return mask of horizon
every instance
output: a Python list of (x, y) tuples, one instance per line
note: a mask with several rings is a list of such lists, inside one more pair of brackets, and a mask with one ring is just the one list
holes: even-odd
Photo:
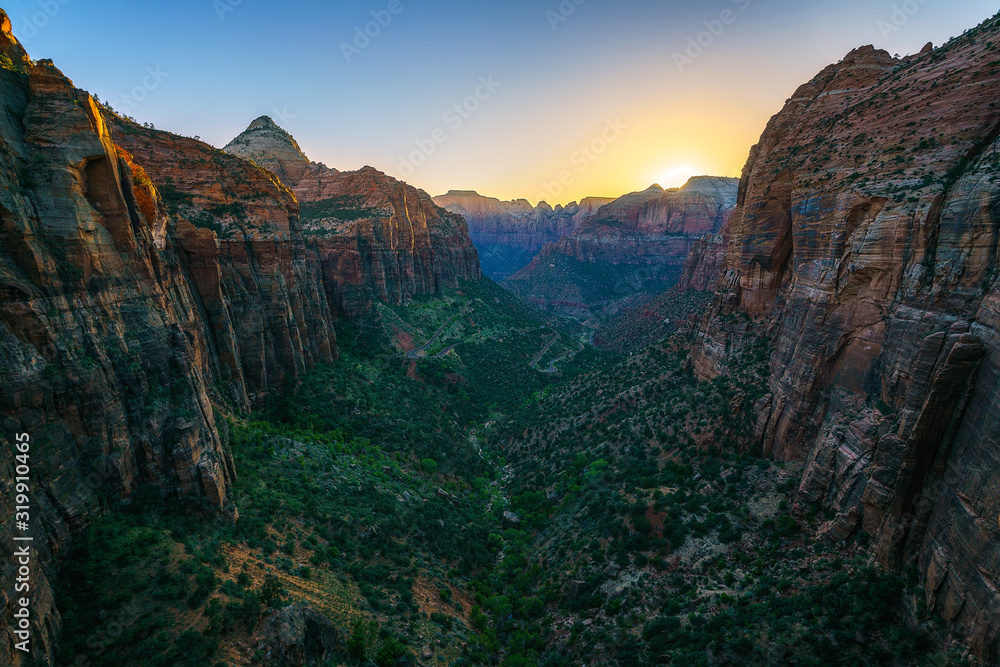
[[(929, 41), (937, 47), (993, 15), (997, 8), (979, 0), (937, 4), (929, 0), (861, 2), (806, 8), (790, 1), (723, 0), (704, 8), (642, 0), (612, 4), (592, 0), (522, 1), (498, 8), (480, 2), (451, 8), (438, 1), (412, 5), (410, 0), (380, 0), (361, 7), (326, 7), (313, 2), (245, 4), (242, 0), (186, 1), (166, 7), (134, 8), (116, 0), (95, 8), (68, 0), (24, 1), (8, 9), (14, 32), (33, 59), (50, 58), (76, 85), (137, 120), (223, 148), (256, 118), (266, 114), (298, 141), (308, 159), (348, 172), (369, 165), (433, 195), (467, 189), (491, 198), (563, 205), (589, 197), (615, 198), (657, 184), (669, 190), (697, 175), (737, 177), (768, 119), (779, 111), (797, 87), (854, 49), (869, 44), (899, 56), (916, 53)], [(118, 39), (93, 42), (94, 31), (112, 31)]]

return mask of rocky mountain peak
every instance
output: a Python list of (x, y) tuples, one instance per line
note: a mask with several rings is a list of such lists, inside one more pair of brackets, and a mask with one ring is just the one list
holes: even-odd
[(300, 181), (310, 166), (310, 162), (294, 138), (286, 131), (277, 125), (270, 117), (265, 115), (253, 120), (245, 131), (230, 142), (223, 150), (229, 154), (251, 160), (275, 173), (287, 186), (292, 187)]
[(710, 176), (694, 176), (678, 191), (688, 194), (700, 194), (717, 198), (726, 209), (735, 206), (739, 180), (735, 178)]

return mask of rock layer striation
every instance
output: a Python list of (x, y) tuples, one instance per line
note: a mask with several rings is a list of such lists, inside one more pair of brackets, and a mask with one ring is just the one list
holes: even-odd
[(1000, 20), (995, 18), (942, 47), (900, 60), (869, 46), (854, 51), (798, 89), (768, 125), (744, 167), (715, 306), (702, 322), (696, 369), (704, 379), (720, 372), (716, 362), (747, 341), (747, 330), (733, 327), (728, 314), (738, 310), (755, 318), (774, 343), (769, 394), (758, 401), (756, 440), (766, 454), (805, 465), (798, 493), (802, 504), (820, 504), (833, 518), (822, 528), (831, 541), (870, 537), (877, 560), (889, 567), (914, 567), (923, 588), (920, 605), (942, 616), (974, 654), (991, 664), (997, 659), (1000, 627), (1000, 481), (1000, 286), (997, 282), (1000, 232), (1000, 58)]
[(542, 201), (534, 207), (525, 199), (505, 201), (480, 195), (473, 191), (453, 191), (434, 198), (436, 204), (465, 218), (469, 226), (471, 238), (479, 251), (485, 273), (495, 280), (504, 280), (529, 264), (534, 255), (548, 243), (553, 243), (577, 230), (586, 219), (593, 215), (603, 206), (612, 202), (612, 198), (588, 197), (565, 206), (558, 205), (554, 208)]
[(400, 304), (417, 294), (432, 294), (447, 286), (456, 287), (459, 281), (480, 278), (479, 258), (464, 219), (437, 206), (426, 193), (369, 167), (356, 171), (341, 171), (308, 161), (293, 138), (266, 116), (252, 122), (248, 129), (224, 148), (225, 152), (251, 160), (274, 171), (302, 204), (302, 224), (308, 247), (319, 259), (325, 290), (335, 312), (352, 316), (365, 311), (375, 299)]

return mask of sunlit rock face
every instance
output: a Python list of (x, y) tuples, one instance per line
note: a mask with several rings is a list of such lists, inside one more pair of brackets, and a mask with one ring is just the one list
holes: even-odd
[(334, 312), (352, 317), (367, 310), (374, 299), (399, 304), (418, 294), (433, 294), (445, 287), (456, 287), (460, 280), (480, 278), (479, 259), (464, 219), (435, 205), (428, 194), (369, 167), (345, 173), (308, 160), (292, 137), (265, 116), (252, 122), (248, 129), (223, 149), (228, 153), (249, 159), (274, 172), (302, 205), (301, 223), (308, 249), (318, 258), (325, 291)]
[(218, 358), (217, 369), (228, 392), (238, 400), (258, 404), (270, 388), (283, 386), (319, 362), (332, 359), (337, 354), (332, 312), (325, 294), (318, 256), (307, 247), (299, 219), (299, 206), (291, 192), (271, 173), (247, 161), (226, 154), (199, 141), (137, 126), (112, 114), (106, 114), (116, 142), (142, 167), (173, 223), (173, 239), (211, 328), (211, 348)]
[(1000, 59), (1000, 31), (996, 18), (942, 47), (900, 60), (871, 47), (857, 49), (798, 89), (767, 127), (745, 165), (715, 307), (703, 322), (696, 368), (703, 378), (718, 373), (716, 362), (743, 344), (744, 336), (727, 322), (726, 314), (738, 309), (753, 316), (773, 339), (771, 394), (758, 404), (757, 439), (764, 453), (805, 465), (799, 493), (802, 504), (820, 504), (835, 516), (823, 530), (832, 541), (867, 535), (880, 562), (895, 567), (916, 566), (929, 607), (951, 623), (956, 635), (988, 663), (998, 658), (1000, 549), (1000, 430), (1000, 287), (997, 283), (1000, 228)]
[[(234, 466), (209, 400), (216, 386), (224, 386), (225, 355), (214, 336), (224, 336), (225, 325), (208, 322), (197, 282), (180, 246), (180, 222), (171, 219), (145, 171), (118, 144), (101, 108), (48, 61), (30, 64), (9, 32), (9, 22), (0, 11), (0, 47), (6, 57), (0, 72), (0, 379), (0, 412), (7, 433), (27, 433), (31, 440), (31, 532), (35, 566), (32, 570), (32, 649), (39, 661), (51, 662), (60, 624), (50, 584), (59, 555), (100, 509), (99, 495), (125, 501), (141, 486), (154, 487), (167, 496), (187, 500), (192, 510), (237, 516), (229, 498)], [(13, 474), (0, 475), (0, 542), (5, 553), (13, 553)], [(0, 664), (24, 664), (25, 655), (7, 642), (0, 643)], [(232, 398), (246, 402), (246, 379), (231, 377)], [(13, 591), (14, 570), (6, 564), (0, 572), (2, 590)], [(11, 598), (5, 596), (0, 623), (9, 628), (14, 610)], [(0, 448), (3, 470), (14, 471), (13, 447)]]
[(644, 191), (628, 194), (603, 206), (574, 232), (544, 247), (531, 264), (506, 281), (510, 287), (543, 308), (570, 314), (581, 314), (644, 290), (667, 288), (681, 277), (686, 259), (696, 241), (706, 235), (719, 233), (735, 208), (738, 179), (696, 176), (681, 188), (665, 190), (655, 185)]
[(538, 251), (546, 245), (576, 231), (585, 220), (597, 212), (600, 207), (613, 201), (611, 198), (589, 197), (566, 206), (558, 205), (554, 208), (545, 202), (533, 206), (525, 199), (506, 201), (483, 196), (473, 191), (454, 190), (434, 198), (436, 204), (464, 218), (469, 226), (470, 235), (479, 252), (484, 272), (495, 280), (504, 280), (527, 265)]

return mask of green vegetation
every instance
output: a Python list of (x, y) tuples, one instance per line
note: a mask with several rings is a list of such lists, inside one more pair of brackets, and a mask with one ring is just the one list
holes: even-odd
[(562, 349), (576, 351), (580, 330), (556, 329), (510, 293), (485, 280), (398, 307), (378, 305), (364, 318), (339, 322), (340, 359), (318, 368), (251, 418), (223, 417), (237, 472), (232, 497), (241, 514), (236, 523), (191, 514), (152, 494), (142, 495), (89, 527), (59, 577), (64, 626), (63, 662), (84, 654), (95, 665), (223, 665), (235, 651), (251, 662), (264, 662), (255, 648), (271, 610), (293, 603), (311, 606), (332, 620), (341, 633), (335, 665), (395, 665), (401, 658), (432, 655), (431, 664), (530, 666), (597, 664), (893, 665), (960, 664), (934, 652), (941, 635), (930, 623), (911, 631), (900, 610), (906, 584), (814, 539), (823, 513), (795, 507), (796, 470), (759, 459), (754, 450), (754, 404), (765, 394), (770, 349), (766, 340), (750, 340), (719, 377), (705, 382), (695, 376), (684, 331), (624, 359), (588, 348), (559, 364), (559, 373), (542, 374), (528, 366), (558, 330)]
[(375, 218), (375, 219), (388, 217), (388, 214), (380, 209), (366, 206), (362, 197), (350, 196), (339, 196), (315, 202), (302, 202), (300, 206), (300, 216), (303, 222), (313, 222), (331, 219), (339, 221), (350, 221)]
[[(605, 261), (583, 262), (563, 254), (556, 254), (541, 258), (531, 271), (522, 272), (506, 280), (505, 285), (523, 297), (537, 303), (550, 304), (553, 312), (585, 319), (593, 315), (602, 315), (605, 311), (612, 312), (637, 295), (655, 296), (668, 288), (680, 277), (680, 267), (634, 265)], [(580, 305), (567, 307), (567, 303)]]

